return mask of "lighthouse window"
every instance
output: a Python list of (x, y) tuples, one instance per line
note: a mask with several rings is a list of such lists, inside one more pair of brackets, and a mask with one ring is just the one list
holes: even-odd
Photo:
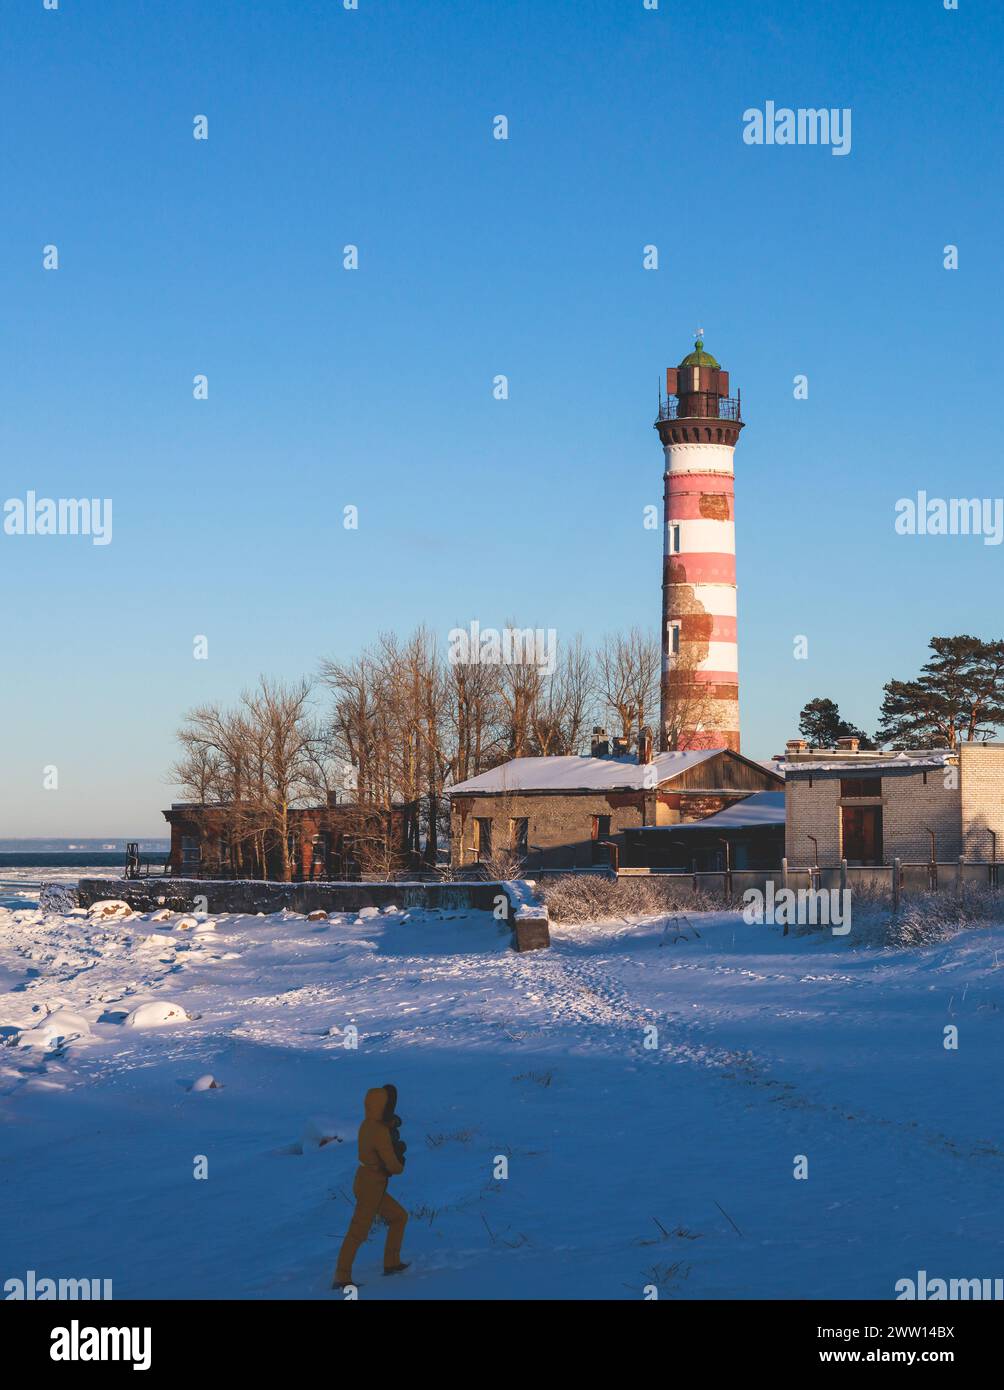
[(669, 649), (672, 654), (679, 654), (680, 646), (680, 626), (678, 622), (673, 622), (668, 625)]
[(677, 523), (670, 527), (670, 553), (675, 554), (680, 553), (680, 527)]
[(692, 376), (693, 384), (693, 389), (695, 392), (699, 390), (700, 384), (700, 370), (698, 367), (694, 367)]

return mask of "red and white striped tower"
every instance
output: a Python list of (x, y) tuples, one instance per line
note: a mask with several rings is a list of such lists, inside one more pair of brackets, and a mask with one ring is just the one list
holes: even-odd
[(667, 369), (667, 396), (655, 425), (665, 452), (662, 663), (660, 746), (662, 750), (725, 747), (740, 751), (738, 684), (733, 454), (742, 427), (740, 398), (730, 398), (728, 374), (706, 350), (699, 335), (694, 350), (675, 368)]

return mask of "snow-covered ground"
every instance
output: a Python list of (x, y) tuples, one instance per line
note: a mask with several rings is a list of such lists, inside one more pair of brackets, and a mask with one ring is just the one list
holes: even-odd
[[(412, 1212), (404, 1248), (414, 1266), (400, 1279), (381, 1279), (381, 1233), (361, 1249), (355, 1272), (363, 1298), (636, 1298), (655, 1283), (662, 1297), (895, 1297), (895, 1281), (925, 1269), (930, 1277), (1000, 1277), (1004, 1272), (1000, 1194), (1004, 1170), (1000, 1065), (1004, 1035), (1004, 927), (965, 931), (948, 943), (910, 951), (866, 950), (824, 934), (783, 939), (778, 928), (745, 925), (737, 914), (694, 915), (680, 932), (659, 919), (577, 927), (552, 923), (553, 949), (520, 956), (508, 949), (508, 932), (485, 914), (387, 913), (309, 921), (300, 916), (118, 919), (0, 909), (0, 1152), (0, 1277), (111, 1277), (116, 1297), (339, 1297), (328, 1286), (346, 1223), (364, 1090), (387, 1081), (398, 1084), (409, 1164), (391, 1190)], [(958, 1051), (943, 1048), (948, 1024), (959, 1027)], [(808, 1180), (793, 1178), (798, 1154), (808, 1159)], [(357, 1050), (343, 1045), (349, 1024), (360, 1032)], [(508, 1159), (508, 1178), (494, 1178), (497, 1155)], [(192, 1177), (201, 1154), (208, 1162), (207, 1180)]]

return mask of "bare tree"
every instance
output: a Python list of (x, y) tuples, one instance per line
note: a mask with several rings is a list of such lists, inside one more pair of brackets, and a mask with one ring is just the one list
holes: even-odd
[(657, 722), (661, 653), (658, 641), (651, 633), (642, 633), (636, 626), (626, 634), (607, 635), (597, 653), (597, 677), (600, 696), (605, 706), (616, 718), (620, 725), (620, 735), (631, 742), (636, 729), (644, 724)]
[(310, 715), (310, 684), (304, 680), (288, 685), (262, 677), (256, 690), (243, 692), (236, 710), (225, 710), (211, 703), (190, 711), (178, 735), (183, 754), (173, 769), (179, 784), (194, 794), (201, 804), (215, 806), (219, 823), (230, 843), (235, 865), (242, 857), (238, 847), (253, 847), (253, 857), (268, 877), (270, 856), (275, 854), (283, 882), (292, 877), (289, 810), (313, 800), (331, 777), (320, 729)]

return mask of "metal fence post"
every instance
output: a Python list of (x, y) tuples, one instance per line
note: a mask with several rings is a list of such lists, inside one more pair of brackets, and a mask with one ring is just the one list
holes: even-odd
[(894, 858), (892, 872), (892, 890), (893, 912), (897, 912), (900, 904), (901, 862), (899, 858)]
[(963, 885), (963, 873), (964, 855), (959, 855), (956, 874), (956, 891), (961, 896)]
[(781, 865), (781, 871), (782, 887), (786, 889), (788, 886), (788, 860), (786, 856), (782, 858)]
[(842, 893), (847, 890), (847, 862), (846, 858), (842, 858), (840, 862), (840, 887)]

